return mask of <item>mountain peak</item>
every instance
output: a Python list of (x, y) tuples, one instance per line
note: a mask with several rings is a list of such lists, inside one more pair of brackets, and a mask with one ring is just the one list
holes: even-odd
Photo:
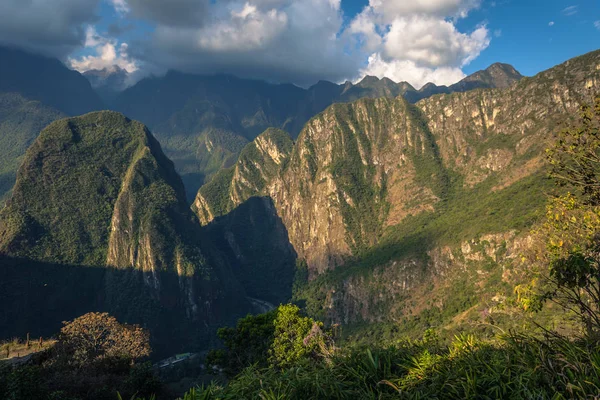
[(430, 90), (437, 87), (438, 86), (431, 82), (428, 82), (419, 89), (419, 91), (423, 91)]
[(378, 77), (369, 75), (366, 75), (357, 85), (361, 86), (372, 85), (377, 83), (381, 80)]
[(507, 87), (518, 81), (523, 77), (512, 65), (498, 62), (491, 65), (487, 68), (476, 72), (468, 76), (453, 86), (465, 86), (467, 89), (472, 87), (502, 88)]

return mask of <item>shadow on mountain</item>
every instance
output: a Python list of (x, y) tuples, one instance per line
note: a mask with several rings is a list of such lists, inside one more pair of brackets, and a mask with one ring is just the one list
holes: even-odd
[(289, 240), (287, 229), (278, 215), (271, 197), (251, 197), (228, 214), (217, 218), (204, 228), (215, 244), (228, 261), (234, 274), (244, 288), (248, 296), (269, 302), (275, 305), (289, 300), (292, 295), (292, 287), (296, 270), (296, 263), (297, 255)]
[(200, 302), (197, 315), (185, 315), (184, 296), (180, 288), (198, 286), (190, 281), (198, 278), (178, 276), (169, 272), (162, 272), (159, 277), (161, 284), (159, 295), (147, 282), (153, 278), (150, 273), (143, 273), (137, 270), (47, 263), (0, 255), (0, 339), (23, 338), (28, 333), (33, 337), (57, 335), (62, 325), (62, 321), (68, 321), (89, 312), (109, 312), (121, 322), (141, 325), (150, 331), (154, 359), (185, 351), (195, 351), (207, 348), (216, 338), (215, 332), (217, 328), (232, 324), (248, 311), (243, 294), (234, 298), (224, 298), (223, 294), (203, 293), (200, 297), (218, 299), (211, 302)]

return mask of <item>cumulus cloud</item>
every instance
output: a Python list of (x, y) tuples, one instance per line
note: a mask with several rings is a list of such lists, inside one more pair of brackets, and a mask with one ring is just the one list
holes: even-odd
[[(396, 60), (386, 61), (382, 59), (380, 54), (376, 53), (369, 57), (368, 62), (368, 67), (360, 71), (362, 75), (369, 75), (381, 77), (387, 77), (397, 82), (406, 81), (418, 88), (429, 82), (433, 82), (439, 85), (449, 85), (455, 83), (465, 77), (465, 75), (460, 68), (452, 67), (448, 67), (430, 68), (421, 66), (412, 61), (404, 60)], [(356, 81), (360, 81), (359, 77)]]
[(409, 2), (390, 0), (370, 0), (370, 4), (350, 24), (348, 31), (359, 44), (364, 43), (364, 49), (370, 52), (366, 66), (359, 71), (361, 75), (385, 76), (396, 81), (407, 81), (417, 88), (429, 82), (440, 84), (452, 84), (464, 77), (462, 68), (475, 59), (490, 44), (490, 33), (486, 25), (480, 25), (468, 33), (460, 32), (456, 26), (456, 21), (467, 15), (470, 10), (478, 7), (480, 1), (470, 0), (417, 0)]
[(96, 55), (88, 55), (78, 58), (69, 58), (69, 63), (72, 68), (78, 71), (83, 72), (90, 70), (112, 69), (116, 66), (130, 73), (136, 72), (139, 69), (137, 61), (129, 56), (127, 43), (119, 43), (116, 39), (108, 38), (99, 35), (93, 26), (88, 26), (86, 33), (85, 47), (93, 50)]
[(548, 24), (549, 27), (554, 26), (555, 22), (554, 21), (550, 21)]
[(99, 0), (1, 0), (0, 5), (0, 44), (16, 46), (62, 58), (78, 47), (82, 45), (85, 39), (84, 26), (97, 20), (96, 9)]
[(205, 73), (221, 72), (276, 81), (290, 81), (302, 85), (312, 84), (320, 79), (341, 80), (354, 75), (361, 65), (359, 54), (346, 51), (344, 39), (340, 37), (344, 20), (339, 0), (229, 0), (219, 1), (177, 0), (174, 8), (169, 1), (170, 11), (163, 11), (167, 6), (164, 1), (150, 0), (128, 0), (132, 14), (151, 18), (156, 27), (151, 40), (136, 56), (142, 57), (146, 62), (186, 71)]
[(380, 15), (384, 22), (390, 22), (395, 18), (399, 16), (413, 15), (417, 14), (422, 15), (434, 16), (442, 18), (450, 17), (459, 18), (466, 17), (469, 11), (478, 6), (481, 0), (414, 0), (408, 1), (386, 0), (370, 0), (370, 6), (376, 14)]
[[(0, 0), (0, 42), (36, 49), (65, 59), (77, 70), (101, 69), (115, 65), (129, 71), (161, 72), (170, 69), (199, 73), (229, 73), (241, 76), (307, 85), (323, 79), (339, 82), (361, 78), (366, 74), (406, 81), (418, 87), (429, 81), (439, 84), (450, 84), (463, 77), (462, 68), (474, 59), (489, 45), (492, 34), (484, 24), (467, 31), (457, 28), (457, 22), (479, 6), (482, 0), (370, 0), (368, 6), (350, 21), (345, 21), (340, 0), (36, 0)], [(100, 1), (112, 6), (120, 17), (110, 22), (105, 32), (100, 35), (92, 28), (97, 22), (96, 10)], [(142, 20), (144, 31), (127, 33), (133, 38), (124, 44), (115, 38), (137, 26)], [(85, 56), (66, 56), (85, 46)]]

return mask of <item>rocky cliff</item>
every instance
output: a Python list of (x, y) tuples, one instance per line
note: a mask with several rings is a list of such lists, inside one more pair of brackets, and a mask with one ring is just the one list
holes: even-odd
[[(408, 216), (439, 209), (456, 192), (487, 182), (490, 192), (504, 189), (539, 170), (542, 165), (543, 150), (560, 123), (574, 115), (582, 103), (591, 101), (600, 76), (600, 52), (595, 52), (570, 61), (531, 78), (526, 78), (504, 89), (489, 89), (435, 96), (412, 105), (402, 98), (362, 99), (348, 104), (335, 104), (308, 122), (298, 137), (288, 161), (265, 186), (265, 176), (256, 179), (237, 172), (223, 180), (228, 188), (226, 208), (218, 211), (214, 201), (204, 197), (201, 189), (196, 202), (196, 208), (205, 224), (212, 216), (224, 214), (253, 194), (271, 197), (289, 233), (290, 239), (300, 258), (305, 258), (312, 272), (318, 274), (343, 263), (348, 256), (355, 256), (377, 243), (387, 227), (396, 225)], [(244, 163), (238, 163), (233, 170), (244, 170)], [(244, 196), (238, 195), (237, 186), (244, 187)]]
[[(461, 243), (485, 241), (504, 248), (519, 247), (529, 228), (543, 209), (545, 196), (550, 189), (544, 170), (544, 150), (557, 130), (576, 115), (581, 103), (590, 103), (599, 89), (600, 69), (600, 52), (593, 52), (501, 89), (484, 89), (434, 96), (412, 105), (403, 98), (362, 99), (351, 103), (333, 105), (307, 123), (278, 172), (256, 178), (233, 172), (244, 169), (240, 163), (223, 175), (209, 197), (200, 189), (194, 208), (205, 224), (243, 204), (251, 196), (270, 197), (299, 259), (306, 261), (311, 282), (296, 296), (308, 302), (312, 313), (337, 322), (370, 322), (393, 315), (399, 316), (408, 299), (416, 293), (406, 289), (429, 284), (439, 276), (464, 267)], [(494, 278), (488, 291), (509, 282), (497, 277), (503, 261), (496, 258), (489, 272)], [(485, 257), (469, 270), (480, 270)], [(244, 196), (239, 196), (233, 188), (244, 187)], [(477, 305), (478, 298), (459, 307), (463, 312), (466, 304)]]

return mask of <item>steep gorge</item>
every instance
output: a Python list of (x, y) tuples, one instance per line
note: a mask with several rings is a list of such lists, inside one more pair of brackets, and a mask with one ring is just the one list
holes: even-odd
[[(494, 235), (507, 239), (494, 240), (496, 246), (511, 248), (525, 240), (528, 229), (543, 208), (545, 195), (551, 189), (544, 177), (544, 151), (556, 131), (575, 117), (581, 104), (591, 103), (600, 82), (600, 55), (598, 51), (577, 58), (502, 89), (483, 89), (434, 96), (412, 105), (402, 98), (362, 99), (348, 104), (334, 104), (308, 122), (291, 150), (277, 157), (287, 159), (267, 184), (254, 185), (251, 177), (233, 172), (244, 169), (238, 164), (216, 182), (210, 197), (203, 187), (196, 197), (195, 208), (204, 224), (220, 224), (218, 216), (226, 214), (253, 196), (269, 196), (299, 258), (306, 261), (311, 281), (298, 295), (309, 303), (313, 314), (320, 314), (334, 321), (355, 322), (395, 318), (389, 308), (401, 309), (409, 293), (394, 289), (395, 285), (414, 287), (433, 279), (437, 271), (452, 271), (465, 265), (437, 255), (451, 253), (463, 243)], [(498, 278), (496, 270), (504, 261), (494, 260), (494, 289), (516, 284), (516, 280)], [(232, 189), (241, 185), (250, 189), (242, 196)], [(365, 290), (378, 299), (370, 302)]]

